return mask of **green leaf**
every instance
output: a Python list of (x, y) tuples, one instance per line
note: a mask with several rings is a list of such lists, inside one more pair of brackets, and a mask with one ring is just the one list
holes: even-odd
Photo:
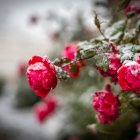
[(133, 12), (129, 12), (127, 15), (127, 18), (131, 18), (135, 16), (136, 14), (136, 13), (132, 11)]
[(102, 53), (95, 55), (95, 57), (94, 58), (96, 62), (96, 66), (101, 68), (105, 71), (107, 71), (109, 66), (109, 60), (106, 54)]
[(56, 66), (55, 69), (56, 67), (57, 77), (59, 80), (65, 80), (69, 78), (69, 75), (68, 74), (63, 68)]
[(88, 59), (93, 57), (94, 55), (94, 51), (90, 50), (86, 50), (88, 51), (85, 51), (85, 58)]
[(71, 59), (67, 58), (63, 58), (62, 61), (64, 63), (70, 63), (71, 61)]
[(54, 65), (59, 66), (60, 66), (66, 63), (70, 63), (71, 61), (71, 59), (65, 58), (57, 58), (53, 61)]
[(136, 45), (132, 44), (128, 43), (130, 44), (125, 44), (118, 46), (118, 48), (120, 52), (121, 57), (119, 58), (121, 58), (121, 62), (125, 61), (126, 60), (132, 60), (135, 54), (135, 53), (139, 53), (140, 51), (140, 45)]
[(90, 42), (93, 44), (102, 44), (104, 42), (102, 40), (96, 39), (92, 39)]
[(125, 20), (121, 20), (121, 21), (116, 22), (110, 27), (106, 29), (105, 34), (107, 35), (107, 39), (108, 37), (109, 39), (114, 41), (115, 39), (115, 41), (120, 40), (120, 39), (122, 36), (124, 32), (126, 24), (126, 21)]
[(122, 62), (124, 62), (126, 60), (131, 60), (132, 59), (134, 54), (133, 54), (132, 50), (133, 46), (133, 44), (124, 44), (119, 46), (118, 46), (121, 56), (120, 55), (121, 61)]
[(70, 71), (72, 72), (75, 72), (78, 68), (76, 64), (77, 63), (73, 63), (72, 62), (71, 67)]
[(101, 40), (95, 39), (93, 40), (92, 40), (89, 42), (84, 42), (79, 45), (79, 49), (80, 48), (76, 55), (76, 58), (79, 59), (88, 59), (93, 58), (96, 54), (101, 53), (106, 53), (110, 48), (109, 44), (106, 42)]
[(120, 32), (122, 33), (125, 27), (125, 22), (118, 22), (118, 24), (115, 24), (116, 26), (112, 32), (111, 36), (114, 36)]
[(133, 45), (132, 50), (134, 53), (139, 53), (140, 51), (140, 45)]
[(125, 32), (123, 39), (123, 43), (126, 44), (130, 43), (133, 39), (134, 38), (134, 34), (133, 31), (128, 31), (130, 32)]
[(78, 48), (79, 46), (79, 50), (76, 54), (76, 58), (79, 59), (87, 59), (92, 58), (95, 54), (95, 45), (94, 45), (90, 42), (83, 42), (79, 43), (79, 44)]
[(76, 58), (79, 59), (81, 59), (81, 54), (79, 49), (76, 54)]
[(133, 98), (131, 102), (134, 106), (134, 107), (139, 108), (140, 108), (140, 98), (136, 97), (134, 98)]

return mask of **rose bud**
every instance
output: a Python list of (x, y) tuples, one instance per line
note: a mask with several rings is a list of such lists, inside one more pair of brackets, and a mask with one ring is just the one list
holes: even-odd
[(121, 66), (121, 64), (120, 59), (119, 59), (117, 54), (111, 53), (106, 53), (107, 56), (109, 60), (109, 67), (107, 71), (105, 71), (99, 67), (97, 67), (97, 68), (101, 74), (102, 76), (107, 77), (111, 77), (111, 81), (116, 83), (117, 81), (117, 71)]
[(95, 109), (98, 113), (98, 119), (99, 119), (101, 123), (105, 123), (109, 124), (114, 121), (118, 118), (119, 111), (118, 110), (120, 104), (117, 96), (115, 96), (112, 92), (104, 91), (97, 91), (93, 96), (92, 104)]
[(43, 97), (41, 98), (45, 98), (48, 94), (51, 89), (55, 88), (57, 84), (57, 80), (55, 67), (47, 57), (43, 57), (43, 58), (39, 56), (33, 56), (29, 61), (29, 63), (28, 61), (29, 66), (26, 73), (30, 87), (34, 90), (35, 90), (37, 95)]
[(140, 93), (140, 64), (134, 61), (130, 61), (129, 59), (129, 61), (125, 61), (118, 71), (118, 80), (120, 87), (121, 85), (122, 90), (127, 91), (135, 91), (136, 93)]
[(48, 98), (45, 102), (41, 102), (35, 106), (34, 110), (35, 112), (36, 119), (41, 123), (42, 123), (49, 117), (54, 113), (57, 107), (58, 102), (57, 104), (57, 98), (54, 96), (52, 96)]

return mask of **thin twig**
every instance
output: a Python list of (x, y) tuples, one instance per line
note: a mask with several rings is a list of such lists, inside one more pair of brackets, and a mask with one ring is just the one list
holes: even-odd
[(72, 60), (72, 61), (62, 66), (62, 68), (66, 67), (66, 66), (70, 65), (79, 61), (85, 60), (87, 58), (82, 58), (80, 59)]

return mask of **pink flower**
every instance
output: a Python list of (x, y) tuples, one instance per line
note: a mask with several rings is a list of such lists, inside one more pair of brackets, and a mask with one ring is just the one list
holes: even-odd
[(52, 61), (49, 61), (47, 57), (43, 57), (43, 58), (39, 56), (33, 56), (29, 61), (29, 66), (26, 73), (30, 87), (34, 90), (35, 90), (37, 95), (43, 97), (41, 98), (45, 98), (48, 94), (51, 89), (55, 88), (57, 84), (57, 80), (55, 66), (50, 62)]
[(54, 96), (50, 96), (45, 102), (41, 102), (35, 106), (35, 115), (37, 120), (41, 123), (42, 123), (49, 117), (54, 113), (57, 107), (58, 102), (57, 104), (57, 98)]
[(65, 57), (70, 59), (73, 60), (75, 59), (75, 54), (78, 50), (78, 44), (76, 43), (71, 43), (66, 45), (62, 54), (62, 57)]
[[(65, 47), (63, 52), (62, 55), (63, 58), (68, 58), (72, 60), (73, 60), (77, 59), (75, 57), (75, 55), (78, 50), (78, 44), (76, 43), (70, 43), (72, 44), (67, 44)], [(83, 65), (79, 62), (76, 63), (77, 67), (76, 71), (75, 72), (71, 72), (70, 69), (71, 69), (71, 65), (66, 66), (65, 69), (71, 77), (76, 78), (78, 77), (80, 72), (80, 68), (84, 66), (85, 65), (85, 61), (81, 62), (83, 63)]]
[(96, 92), (95, 93), (93, 97), (92, 104), (95, 109), (98, 113), (98, 118), (102, 123), (106, 123), (110, 124), (110, 123), (118, 118), (118, 109), (120, 102), (119, 104), (118, 97), (113, 94), (112, 92), (104, 91), (98, 91)]
[(140, 93), (140, 64), (134, 61), (125, 61), (118, 71), (118, 81), (122, 89), (122, 90), (127, 91), (134, 91), (138, 93)]
[(118, 54), (110, 53), (106, 53), (107, 57), (108, 55), (109, 63), (109, 67), (107, 71), (102, 70), (100, 67), (97, 68), (101, 74), (102, 75), (105, 77), (111, 77), (111, 80), (116, 83), (117, 81), (117, 70), (121, 67), (121, 63), (119, 57), (118, 59)]

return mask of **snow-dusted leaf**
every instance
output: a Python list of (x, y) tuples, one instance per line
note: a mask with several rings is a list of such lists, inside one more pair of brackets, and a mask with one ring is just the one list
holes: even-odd
[(107, 71), (109, 66), (109, 60), (106, 54), (102, 53), (98, 53), (100, 54), (95, 55), (94, 60), (95, 58), (96, 66), (101, 68), (105, 71)]
[(63, 69), (61, 67), (55, 66), (57, 74), (57, 78), (61, 80), (65, 80), (69, 78), (69, 76), (67, 72)]
[(93, 57), (95, 54), (95, 50), (96, 52), (95, 47), (95, 46), (89, 42), (81, 42), (80, 44), (79, 42), (78, 48), (79, 46), (79, 51), (77, 52), (76, 57), (78, 59), (87, 59)]
[(121, 56), (120, 59), (121, 57), (121, 62), (125, 61), (126, 60), (131, 60), (133, 58), (132, 45), (133, 44), (124, 44), (126, 45), (122, 45), (118, 46), (118, 47), (120, 51)]
[(110, 39), (111, 40), (118, 40), (122, 35), (124, 31), (125, 25), (125, 21), (123, 20), (121, 21), (120, 21), (114, 24), (109, 28), (105, 31), (105, 33), (108, 39), (109, 37)]
[(132, 50), (134, 53), (139, 53), (140, 51), (140, 45), (133, 45)]
[(139, 53), (140, 51), (140, 45), (126, 44), (118, 46), (120, 52), (121, 58), (121, 62), (125, 61), (126, 60), (132, 60), (134, 56), (135, 53)]

